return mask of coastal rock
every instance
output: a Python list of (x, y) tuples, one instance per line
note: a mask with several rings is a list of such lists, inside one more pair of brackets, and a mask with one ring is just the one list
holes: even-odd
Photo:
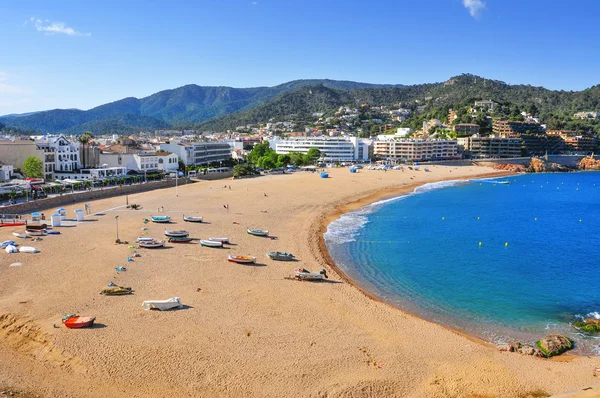
[(493, 164), (490, 166), (497, 170), (514, 172), (519, 173), (523, 173), (527, 172), (527, 170), (523, 165), (515, 164), (500, 164), (496, 163), (498, 164)]
[(566, 337), (559, 335), (549, 335), (540, 340), (536, 343), (542, 352), (548, 357), (559, 355), (573, 348), (573, 341)]
[(559, 164), (550, 162), (546, 160), (540, 158), (532, 157), (530, 163), (529, 167), (527, 168), (527, 172), (533, 173), (550, 172), (565, 172), (572, 171), (566, 167)]
[(600, 170), (600, 160), (596, 160), (593, 156), (587, 156), (589, 157), (585, 157), (579, 162), (578, 167), (579, 170)]
[(497, 349), (504, 352), (515, 352), (524, 355), (540, 357), (546, 357), (539, 349), (527, 344), (523, 344), (519, 342), (514, 342), (512, 343), (498, 346)]
[(592, 318), (587, 318), (584, 320), (578, 320), (573, 323), (573, 327), (579, 330), (584, 332), (593, 334), (600, 333), (600, 319)]

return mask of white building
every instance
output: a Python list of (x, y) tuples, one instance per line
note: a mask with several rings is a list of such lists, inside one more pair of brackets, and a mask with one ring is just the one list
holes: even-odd
[(409, 139), (388, 139), (386, 140), (379, 140), (374, 142), (374, 156), (381, 159), (397, 161), (397, 160), (406, 161), (420, 161), (457, 159), (461, 157), (458, 154), (457, 140), (449, 140)]
[(14, 172), (13, 166), (11, 165), (7, 165), (0, 163), (0, 182), (2, 182), (9, 181)]
[(170, 172), (178, 170), (178, 157), (176, 154), (169, 152), (143, 153), (115, 153), (109, 152), (100, 154), (100, 164), (105, 164), (110, 167), (121, 167), (138, 172), (138, 173), (159, 171)]
[(82, 167), (80, 155), (80, 144), (77, 142), (71, 142), (62, 134), (57, 137), (46, 137), (36, 141), (36, 147), (44, 152), (44, 173), (47, 177), (51, 175), (54, 179), (56, 173), (72, 173), (78, 171)]
[(183, 163), (186, 165), (203, 165), (215, 162), (221, 162), (229, 160), (232, 158), (232, 149), (229, 143), (225, 142), (171, 142), (167, 144), (161, 144), (160, 147), (163, 150), (172, 152), (182, 159)]
[(324, 162), (342, 162), (365, 161), (369, 160), (369, 145), (368, 141), (353, 137), (299, 137), (297, 138), (291, 138), (283, 140), (275, 140), (269, 141), (269, 145), (279, 154), (289, 154), (293, 152), (299, 152), (305, 154), (312, 148), (318, 149), (323, 155)]

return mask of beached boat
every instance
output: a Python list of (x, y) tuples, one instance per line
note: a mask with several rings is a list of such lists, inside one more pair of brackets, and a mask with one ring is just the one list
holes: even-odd
[(165, 243), (164, 241), (157, 241), (154, 240), (150, 241), (141, 241), (138, 243), (139, 247), (146, 248), (159, 248), (164, 247)]
[(139, 237), (135, 240), (138, 242), (147, 242), (154, 241), (155, 239), (151, 237)]
[(169, 242), (174, 243), (188, 243), (192, 241), (193, 239), (194, 238), (186, 237), (170, 237), (168, 240)]
[(224, 244), (229, 244), (229, 238), (221, 237), (223, 238), (215, 237), (209, 237), (208, 241), (220, 242)]
[(33, 247), (27, 246), (23, 246), (19, 247), (19, 252), (24, 253), (39, 253), (39, 250)]
[(20, 226), (24, 226), (25, 224), (25, 222), (4, 222), (0, 220), (0, 227), (9, 227)]
[(223, 243), (222, 241), (206, 240), (200, 240), (200, 244), (205, 247), (223, 247)]
[(86, 317), (75, 315), (68, 315), (63, 317), (63, 324), (68, 328), (74, 329), (81, 328), (89, 327), (93, 326), (93, 324), (96, 318), (94, 317)]
[(304, 281), (304, 280), (309, 281), (321, 281), (328, 277), (325, 269), (322, 270), (318, 273), (314, 272), (310, 272), (310, 271), (303, 268), (299, 268), (294, 270), (295, 277), (296, 279)]
[(295, 256), (293, 254), (285, 252), (268, 252), (267, 255), (270, 259), (274, 260), (283, 261), (291, 261), (295, 260)]
[(46, 234), (46, 230), (31, 230), (27, 229), (26, 231), (26, 235), (29, 236), (45, 236)]
[(321, 173), (320, 176), (320, 178), (329, 178), (329, 174), (327, 173)]
[(189, 236), (189, 232), (184, 230), (165, 230), (164, 232), (165, 236), (172, 237), (185, 237)]
[(15, 246), (19, 246), (19, 244), (12, 240), (8, 240), (0, 243), (0, 248), (5, 248), (10, 245)]
[(144, 310), (157, 309), (162, 311), (177, 308), (184, 308), (180, 301), (180, 297), (174, 297), (166, 300), (147, 300), (143, 302), (142, 306)]
[(20, 238), (27, 238), (27, 234), (26, 233), (12, 232), (13, 236)]
[(45, 224), (26, 224), (26, 229), (31, 230), (44, 230), (48, 228), (47, 224), (43, 223)]
[(257, 258), (252, 256), (236, 255), (230, 255), (232, 254), (228, 255), (228, 261), (231, 262), (239, 263), (244, 264), (251, 263), (255, 263), (256, 259)]
[(269, 232), (268, 230), (250, 229), (249, 227), (247, 230), (247, 233), (256, 236), (268, 236)]
[(151, 216), (151, 221), (157, 223), (168, 223), (171, 221), (171, 217), (169, 216)]
[(184, 214), (183, 219), (186, 222), (191, 222), (200, 223), (203, 221), (203, 217), (185, 216)]
[(111, 296), (128, 295), (133, 293), (133, 292), (132, 288), (128, 287), (116, 286), (110, 286), (106, 288), (101, 290), (100, 293), (102, 295)]

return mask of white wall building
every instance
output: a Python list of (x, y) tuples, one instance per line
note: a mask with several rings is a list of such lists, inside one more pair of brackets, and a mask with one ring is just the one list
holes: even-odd
[(355, 137), (299, 137), (297, 138), (291, 138), (283, 140), (277, 140), (269, 141), (270, 147), (275, 149), (278, 154), (289, 154), (293, 152), (299, 152), (305, 154), (312, 148), (319, 149), (322, 153), (325, 162), (342, 162), (365, 161), (369, 161), (369, 142)]
[(75, 172), (82, 168), (80, 154), (80, 143), (69, 141), (63, 134), (56, 137), (45, 137), (36, 141), (37, 148), (44, 151), (44, 173), (47, 177), (51, 174), (54, 179), (56, 173), (64, 173)]
[(172, 142), (160, 145), (161, 149), (174, 153), (181, 159), (185, 165), (203, 165), (215, 162), (221, 162), (229, 160), (232, 158), (232, 149), (229, 143), (225, 142)]
[(105, 164), (110, 167), (121, 167), (138, 172), (145, 172), (163, 170), (161, 171), (170, 172), (178, 170), (178, 157), (176, 154), (169, 152), (158, 152), (156, 153), (100, 153), (100, 164)]
[(374, 156), (380, 159), (390, 160), (413, 161), (440, 160), (457, 159), (461, 157), (458, 154), (457, 140), (440, 140), (418, 139), (388, 139), (386, 140), (379, 140), (374, 142)]
[(0, 182), (2, 182), (9, 181), (14, 172), (13, 166), (11, 165), (0, 164)]

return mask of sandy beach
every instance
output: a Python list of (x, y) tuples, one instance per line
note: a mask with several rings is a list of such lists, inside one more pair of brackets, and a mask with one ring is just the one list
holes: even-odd
[[(427, 182), (500, 174), (492, 168), (435, 166), (430, 172), (368, 171), (352, 174), (346, 169), (331, 169), (329, 180), (307, 173), (197, 183), (171, 188), (128, 196), (128, 201), (143, 206), (141, 210), (127, 210), (124, 196), (91, 202), (92, 214), (83, 222), (55, 229), (62, 234), (44, 237), (42, 241), (19, 243), (39, 248), (40, 254), (0, 254), (0, 386), (16, 386), (43, 397), (498, 397), (549, 396), (600, 384), (591, 370), (600, 365), (599, 358), (571, 357), (566, 360), (545, 360), (504, 352), (440, 326), (423, 320), (369, 297), (338, 273), (324, 249), (322, 234), (328, 223), (343, 213), (385, 197), (412, 191), (414, 187)], [(133, 243), (142, 233), (143, 219), (155, 215), (170, 215), (174, 222), (165, 228), (189, 230), (193, 238), (229, 237), (233, 244), (222, 250), (194, 244), (168, 244), (166, 249), (136, 249), (142, 257), (126, 262), (134, 250), (115, 243), (117, 214), (119, 239)], [(308, 283), (286, 279), (299, 265), (315, 272), (325, 267), (330, 271), (329, 283)], [(69, 313), (96, 316), (97, 327), (71, 331), (61, 325), (61, 315)], [(141, 301), (179, 296), (185, 308), (173, 311), (143, 311)], [(98, 294), (110, 282), (133, 288), (135, 294), (108, 298)], [(227, 254), (256, 255), (257, 265), (248, 266), (226, 262)], [(299, 262), (275, 262), (265, 256), (266, 251), (294, 252)], [(164, 239), (165, 224), (147, 224), (148, 236)], [(249, 236), (246, 228), (268, 229), (273, 239)], [(203, 216), (205, 224), (183, 223), (182, 215)], [(0, 240), (13, 239), (12, 232), (20, 228), (0, 228)], [(66, 207), (70, 219), (83, 204)], [(116, 273), (117, 266), (126, 266), (127, 272)], [(9, 267), (19, 261), (23, 266)]]

